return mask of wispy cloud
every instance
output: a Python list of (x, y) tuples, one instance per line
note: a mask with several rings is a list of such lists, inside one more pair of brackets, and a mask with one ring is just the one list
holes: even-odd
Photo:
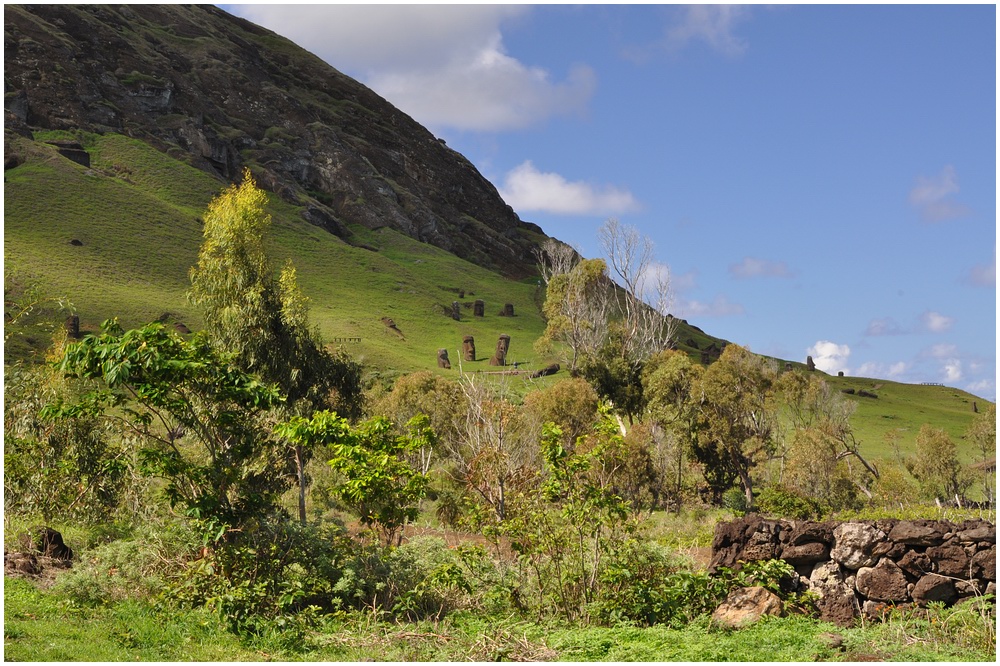
[(959, 354), (956, 345), (947, 343), (940, 343), (931, 346), (920, 354), (934, 358), (954, 358)]
[(728, 270), (731, 276), (738, 279), (746, 279), (760, 277), (770, 277), (787, 278), (792, 276), (791, 272), (788, 268), (785, 262), (777, 262), (751, 257), (746, 257), (739, 263), (730, 265)]
[(680, 299), (676, 308), (678, 316), (683, 318), (694, 317), (721, 317), (743, 315), (746, 309), (741, 304), (730, 301), (725, 295), (718, 295), (710, 302), (704, 302), (696, 300)]
[(969, 272), (965, 278), (965, 282), (975, 286), (992, 287), (996, 287), (996, 259), (994, 254), (994, 259), (992, 263), (974, 266)]
[(581, 181), (570, 181), (556, 173), (539, 171), (531, 161), (526, 161), (507, 173), (499, 190), (504, 201), (519, 212), (542, 212), (566, 215), (613, 215), (640, 210), (640, 204), (628, 190), (609, 185), (595, 185)]
[(953, 166), (948, 165), (935, 177), (918, 176), (916, 184), (909, 194), (909, 202), (919, 210), (922, 218), (929, 222), (938, 222), (963, 216), (969, 213), (969, 209), (964, 205), (952, 199), (952, 195), (957, 194), (959, 189), (957, 174)]
[(884, 317), (886, 318), (872, 319), (864, 333), (864, 336), (871, 337), (902, 335), (907, 332), (896, 322), (890, 317)]
[(900, 379), (910, 367), (906, 362), (901, 361), (894, 363), (886, 363), (869, 361), (864, 363), (858, 367), (855, 373), (858, 377), (881, 378), (895, 380)]
[(487, 131), (522, 129), (550, 118), (578, 113), (584, 110), (596, 88), (596, 74), (584, 64), (573, 68), (562, 82), (554, 79), (549, 71), (520, 62), (506, 53), (500, 25), (532, 11), (526, 6), (472, 5), (287, 5), (234, 5), (231, 10), (302, 45), (338, 69), (351, 73), (405, 112), (429, 127)]
[(669, 50), (678, 50), (695, 41), (702, 41), (715, 50), (729, 56), (739, 56), (749, 48), (747, 42), (735, 34), (736, 25), (750, 15), (749, 7), (739, 5), (689, 5), (683, 9), (683, 14), (680, 20), (667, 27), (665, 45)]
[(923, 313), (920, 317), (921, 324), (924, 330), (934, 333), (941, 333), (950, 329), (954, 322), (954, 318), (932, 311), (928, 311)]
[(851, 352), (850, 347), (825, 340), (816, 341), (814, 345), (806, 350), (808, 355), (812, 357), (816, 367), (824, 372), (833, 374), (843, 370), (846, 374), (848, 370), (847, 362)]

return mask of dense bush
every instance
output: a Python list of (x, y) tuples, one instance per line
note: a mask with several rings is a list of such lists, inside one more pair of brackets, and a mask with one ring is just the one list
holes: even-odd
[(823, 508), (819, 502), (793, 490), (779, 485), (771, 485), (762, 489), (755, 499), (756, 508), (762, 513), (780, 517), (796, 518), (802, 520), (820, 519), (824, 513)]

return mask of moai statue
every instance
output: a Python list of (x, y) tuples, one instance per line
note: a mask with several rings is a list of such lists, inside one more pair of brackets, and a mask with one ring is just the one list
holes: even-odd
[(808, 371), (815, 371), (816, 367), (815, 363), (812, 357), (811, 356), (807, 356), (806, 364), (807, 366)]
[(452, 306), (452, 313), (451, 315), (454, 320), (460, 321), (460, 305), (457, 301), (453, 301)]
[(463, 290), (459, 290), (458, 295), (460, 299), (464, 299), (465, 295), (465, 291)]
[(446, 348), (442, 348), (437, 350), (437, 364), (439, 368), (451, 369), (450, 361), (448, 357), (448, 352)]
[(790, 362), (786, 362), (785, 365), (785, 371), (791, 371), (793, 368), (792, 364)]
[(512, 303), (506, 303), (503, 308), (502, 313), (501, 311), (501, 316), (508, 317), (514, 317), (514, 308)]
[(845, 375), (844, 371), (838, 371), (838, 377), (844, 377)]
[(506, 356), (509, 350), (510, 336), (506, 334), (501, 334), (498, 340), (495, 353), (489, 362), (491, 366), (506, 366)]
[(474, 303), (474, 317), (484, 317), (485, 311), (485, 305), (483, 300), (477, 299)]
[(65, 329), (67, 337), (73, 339), (77, 339), (80, 337), (79, 324), (79, 317), (76, 315), (70, 315), (65, 322)]
[(476, 361), (476, 353), (474, 337), (469, 335), (463, 337), (463, 361)]

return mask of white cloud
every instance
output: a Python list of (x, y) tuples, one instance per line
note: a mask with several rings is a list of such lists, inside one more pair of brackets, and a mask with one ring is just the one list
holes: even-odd
[(774, 262), (762, 259), (751, 257), (745, 257), (743, 261), (737, 264), (731, 264), (729, 267), (729, 273), (734, 277), (740, 279), (759, 277), (791, 277), (791, 273), (788, 268), (785, 262)]
[(500, 24), (530, 12), (530, 7), (483, 5), (234, 5), (232, 11), (294, 40), (340, 70), (351, 72), (389, 101), (425, 125), (466, 130), (498, 131), (527, 127), (551, 117), (582, 112), (596, 88), (596, 78), (591, 68), (581, 65), (574, 68), (563, 82), (553, 81), (546, 70), (526, 65), (505, 53)]
[(503, 200), (520, 213), (532, 211), (566, 215), (611, 215), (636, 211), (641, 207), (629, 191), (612, 186), (597, 186), (581, 181), (569, 181), (557, 173), (539, 171), (531, 161), (526, 161), (507, 173), (499, 190)]
[(848, 345), (841, 345), (828, 341), (822, 340), (816, 342), (813, 346), (806, 350), (808, 355), (812, 357), (817, 368), (829, 374), (834, 374), (840, 371), (848, 372), (847, 361), (850, 355), (851, 351)]
[(942, 370), (944, 378), (944, 382), (953, 384), (961, 380), (963, 376), (962, 369), (962, 364), (960, 360), (956, 359), (950, 359), (943, 365)]
[(666, 44), (668, 48), (677, 50), (696, 40), (703, 41), (714, 49), (726, 55), (735, 56), (742, 54), (747, 48), (747, 42), (733, 34), (737, 23), (749, 16), (749, 7), (736, 5), (690, 5), (684, 9), (684, 13), (680, 22), (667, 27)]
[(919, 210), (924, 220), (931, 222), (937, 222), (962, 216), (968, 213), (969, 209), (961, 203), (953, 201), (950, 196), (959, 192), (958, 178), (954, 167), (947, 165), (938, 176), (930, 178), (918, 176), (916, 184), (909, 194), (909, 202)]
[(695, 300), (680, 299), (677, 306), (677, 316), (684, 318), (697, 317), (720, 317), (740, 315), (744, 314), (745, 310), (741, 304), (732, 302), (725, 295), (717, 295), (709, 304)]
[(875, 319), (870, 322), (864, 334), (865, 336), (872, 337), (899, 335), (905, 334), (905, 330), (890, 317)]
[(934, 333), (940, 333), (949, 330), (954, 323), (954, 319), (936, 312), (930, 311), (926, 311), (920, 317), (921, 323), (925, 330)]

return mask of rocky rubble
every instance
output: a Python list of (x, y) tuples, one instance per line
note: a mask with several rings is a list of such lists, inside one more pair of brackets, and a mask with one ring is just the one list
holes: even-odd
[(817, 596), (816, 605), (822, 619), (843, 626), (850, 625), (861, 614), (874, 616), (887, 606), (923, 605), (936, 601), (952, 604), (983, 594), (995, 594), (996, 533), (994, 524), (979, 520), (952, 523), (947, 521), (886, 519), (877, 521), (823, 522), (771, 520), (752, 515), (716, 526), (710, 572), (722, 567), (737, 569), (745, 562), (779, 558), (794, 566), (799, 577), (798, 590), (812, 590)]

